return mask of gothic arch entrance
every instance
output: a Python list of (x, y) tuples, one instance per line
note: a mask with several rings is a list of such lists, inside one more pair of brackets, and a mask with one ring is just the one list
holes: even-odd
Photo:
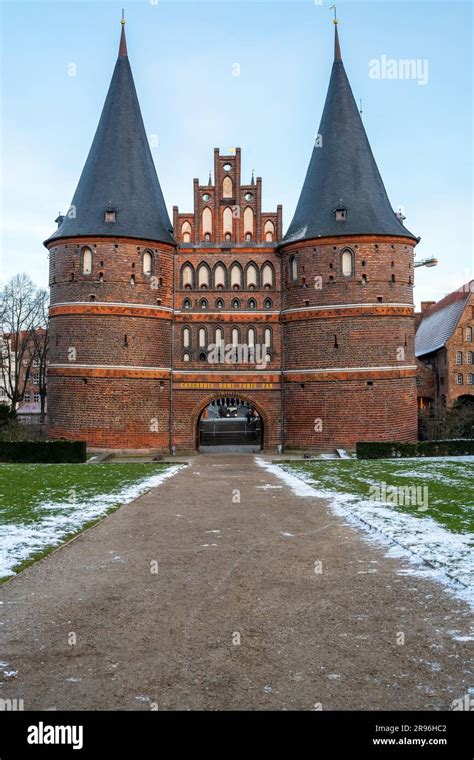
[(216, 453), (226, 451), (240, 453), (256, 453), (263, 447), (264, 435), (264, 421), (262, 413), (250, 399), (229, 392), (228, 394), (219, 394), (205, 401), (197, 414), (196, 431), (196, 448), (202, 452)]

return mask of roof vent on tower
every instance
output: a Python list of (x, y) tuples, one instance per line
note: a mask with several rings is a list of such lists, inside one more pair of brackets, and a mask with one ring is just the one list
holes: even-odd
[(109, 203), (109, 204), (105, 210), (104, 217), (104, 221), (107, 223), (115, 223), (116, 221), (116, 208), (114, 207)]
[(345, 221), (347, 218), (347, 210), (343, 203), (342, 204), (342, 200), (340, 200), (334, 210), (335, 216), (336, 221)]
[(60, 227), (65, 217), (59, 211), (58, 217), (54, 220), (57, 224), (58, 228)]
[(402, 222), (406, 219), (406, 218), (401, 208), (400, 207), (396, 213), (397, 218)]

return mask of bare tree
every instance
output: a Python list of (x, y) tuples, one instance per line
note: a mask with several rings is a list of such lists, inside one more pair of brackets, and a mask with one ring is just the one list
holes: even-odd
[(5, 393), (10, 402), (11, 414), (15, 414), (18, 403), (22, 401), (29, 378), (34, 357), (34, 346), (32, 342), (32, 332), (37, 322), (39, 306), (36, 287), (29, 276), (23, 273), (14, 276), (4, 287), (0, 294), (0, 316), (2, 321), (0, 338), (1, 342), (0, 351), (0, 375)]
[(40, 423), (44, 423), (45, 419), (45, 411), (47, 391), (47, 369), (49, 345), (49, 327), (48, 318), (49, 296), (48, 291), (41, 289), (36, 294), (37, 307), (36, 312), (36, 320), (31, 332), (31, 339), (34, 353), (33, 360), (35, 370), (38, 374), (38, 389), (40, 397)]

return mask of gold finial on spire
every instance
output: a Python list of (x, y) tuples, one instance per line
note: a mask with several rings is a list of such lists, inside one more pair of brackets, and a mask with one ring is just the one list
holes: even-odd
[(334, 3), (331, 7), (330, 5), (330, 10), (333, 9), (334, 9), (334, 17), (333, 22), (336, 26), (339, 23), (337, 18), (336, 11), (336, 6)]
[(122, 16), (121, 23), (123, 27), (126, 23), (124, 13), (124, 9), (122, 9)]

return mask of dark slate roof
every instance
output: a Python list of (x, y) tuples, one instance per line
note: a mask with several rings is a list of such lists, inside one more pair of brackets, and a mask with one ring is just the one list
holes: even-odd
[[(336, 25), (335, 56), (329, 86), (318, 134), (322, 136), (322, 147), (315, 145), (293, 219), (282, 241), (287, 242), (306, 240), (323, 236), (343, 236), (359, 234), (393, 235), (417, 239), (404, 226), (393, 211), (368, 141), (365, 131), (341, 58), (338, 35)], [(347, 209), (347, 220), (336, 222), (334, 210), (341, 203)]]
[[(120, 50), (97, 130), (71, 205), (76, 214), (76, 218), (70, 218), (71, 212), (66, 214), (59, 227), (46, 242), (70, 236), (104, 236), (141, 238), (154, 241), (173, 243), (173, 231), (156, 171), (144, 126), (127, 52), (124, 28), (122, 25)], [(116, 210), (116, 223), (104, 222), (104, 213), (109, 204)]]
[(452, 335), (463, 312), (470, 294), (474, 291), (474, 279), (427, 309), (424, 313), (415, 336), (415, 355), (419, 357), (433, 352), (443, 347)]

